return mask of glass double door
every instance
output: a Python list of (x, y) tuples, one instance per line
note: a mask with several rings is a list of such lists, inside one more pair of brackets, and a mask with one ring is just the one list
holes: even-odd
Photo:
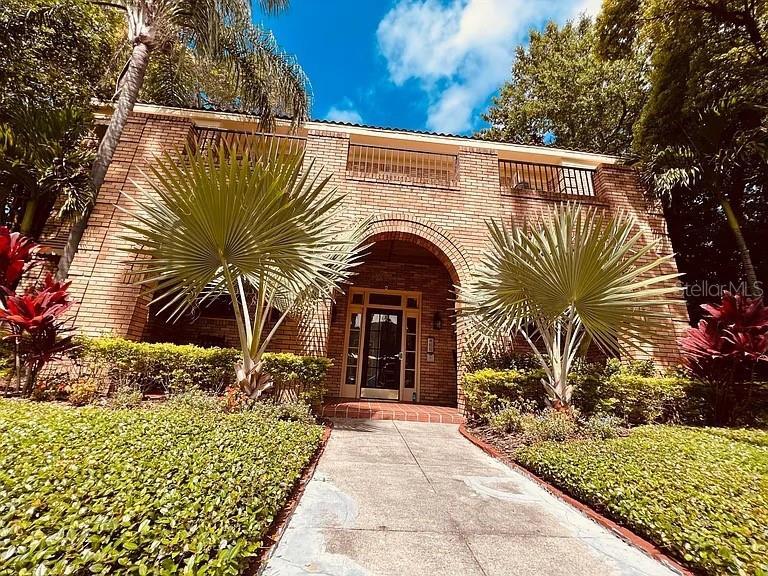
[(406, 402), (417, 402), (419, 393), (419, 358), (418, 352), (421, 293), (352, 288), (348, 302), (345, 347), (340, 395), (346, 398), (357, 398), (398, 400)]
[(403, 351), (403, 311), (370, 308), (366, 310), (363, 349), (362, 379), (360, 389), (360, 398), (385, 399), (398, 400), (401, 386)]

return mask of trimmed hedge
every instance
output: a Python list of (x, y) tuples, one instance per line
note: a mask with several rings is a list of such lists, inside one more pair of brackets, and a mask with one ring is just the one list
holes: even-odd
[(465, 398), (465, 405), (468, 412), (475, 417), (483, 419), (511, 403), (520, 404), (532, 402), (541, 408), (544, 404), (545, 393), (541, 380), (544, 375), (544, 371), (525, 372), (517, 370), (497, 370), (488, 368), (465, 374), (462, 381), (462, 388)]
[[(235, 366), (240, 357), (240, 350), (228, 348), (204, 348), (193, 345), (181, 345), (166, 343), (146, 343), (110, 337), (97, 338), (84, 338), (79, 341), (80, 346), (76, 353), (78, 357), (95, 370), (103, 369), (115, 387), (127, 383), (144, 391), (151, 390), (182, 391), (194, 386), (207, 391), (220, 392), (235, 381)], [(322, 399), (325, 375), (332, 362), (327, 358), (311, 356), (300, 356), (288, 353), (266, 353), (263, 357), (265, 370), (273, 375), (277, 386), (283, 388), (290, 386), (296, 388), (301, 399), (312, 402)]]
[(628, 437), (602, 441), (583, 441), (564, 444), (547, 443), (521, 448), (517, 453), (518, 460), (525, 466), (580, 500), (600, 510), (669, 551), (693, 568), (712, 575), (768, 575), (768, 449), (764, 432), (705, 429), (665, 426), (646, 426), (634, 429)]
[(0, 399), (0, 564), (6, 574), (238, 574), (258, 552), (263, 536), (285, 502), (288, 493), (320, 442), (322, 427), (279, 420), (260, 413), (223, 414), (218, 412), (175, 409), (167, 406), (134, 410), (78, 409), (55, 405)]
[[(570, 375), (571, 381), (574, 385), (573, 404), (583, 415), (603, 414), (616, 416), (631, 424), (642, 424), (658, 422), (674, 422), (691, 419), (690, 413), (696, 413), (696, 400), (688, 393), (693, 389), (690, 381), (681, 377), (652, 375), (645, 366), (630, 365), (626, 366), (611, 363), (607, 367), (589, 364), (577, 365)], [(525, 405), (533, 403), (538, 408), (545, 406), (545, 393), (541, 380), (545, 375), (544, 370), (506, 370), (485, 369), (465, 374), (462, 382), (468, 411), (478, 420), (486, 420), (495, 412), (509, 405)]]

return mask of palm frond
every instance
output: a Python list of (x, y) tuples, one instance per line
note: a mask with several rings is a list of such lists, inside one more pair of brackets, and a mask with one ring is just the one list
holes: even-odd
[(460, 292), (462, 310), (469, 318), (470, 328), (480, 329), (473, 341), (489, 343), (496, 339), (520, 333), (532, 344), (533, 335), (540, 337), (549, 357), (563, 358), (565, 376), (582, 337), (586, 335), (609, 353), (620, 353), (650, 341), (670, 318), (669, 305), (679, 301), (680, 288), (669, 282), (680, 274), (659, 274), (659, 270), (673, 255), (657, 256), (659, 240), (645, 242), (635, 220), (625, 215), (609, 216), (599, 209), (570, 205), (561, 205), (536, 225), (508, 228), (495, 222), (489, 222), (490, 247), (482, 259), (471, 284)]

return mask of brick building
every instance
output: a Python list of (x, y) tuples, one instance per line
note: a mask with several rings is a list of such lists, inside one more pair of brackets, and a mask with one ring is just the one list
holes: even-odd
[[(462, 344), (454, 313), (453, 286), (465, 283), (486, 244), (486, 220), (493, 218), (519, 223), (567, 199), (635, 215), (648, 239), (664, 237), (661, 250), (671, 252), (663, 216), (645, 203), (636, 173), (608, 156), (556, 149), (495, 143), (467, 138), (321, 122), (308, 122), (292, 135), (281, 125), (276, 132), (290, 144), (305, 149), (307, 163), (313, 159), (345, 196), (343, 207), (351, 222), (371, 216), (369, 239), (372, 245), (351, 286), (332, 303), (321, 305), (313, 318), (284, 324), (271, 346), (274, 350), (325, 354), (335, 360), (328, 382), (329, 396), (396, 399), (400, 401), (456, 405)], [(183, 148), (190, 141), (202, 146), (256, 131), (255, 119), (245, 115), (138, 105), (123, 135), (70, 272), (73, 296), (80, 303), (74, 314), (78, 330), (91, 336), (108, 334), (137, 339), (237, 346), (233, 316), (224, 304), (200, 310), (174, 325), (150, 311), (149, 296), (136, 286), (134, 265), (120, 248), (124, 215), (115, 206), (126, 201), (119, 193), (145, 180), (148, 166), (161, 151)], [(685, 307), (673, 305), (676, 318), (644, 353), (663, 365), (677, 362), (676, 338), (688, 323)], [(673, 262), (663, 272), (675, 272)]]

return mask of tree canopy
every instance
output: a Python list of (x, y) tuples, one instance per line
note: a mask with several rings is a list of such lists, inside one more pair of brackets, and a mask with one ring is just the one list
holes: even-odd
[(632, 141), (632, 129), (646, 98), (645, 70), (641, 56), (620, 63), (599, 58), (595, 51), (597, 37), (593, 23), (586, 17), (560, 27), (550, 22), (542, 32), (531, 30), (528, 45), (518, 47), (509, 82), (504, 84), (485, 117), (492, 127), (481, 134), (485, 138), (529, 144), (550, 144), (560, 147), (582, 149), (621, 155), (629, 153)]
[(585, 18), (561, 26), (551, 23), (542, 32), (532, 31), (528, 47), (519, 47), (509, 81), (504, 84), (485, 117), (492, 125), (480, 136), (507, 141), (583, 149), (622, 155), (643, 172), (651, 197), (662, 199), (684, 283), (690, 287), (689, 309), (696, 318), (699, 303), (717, 295), (718, 287), (737, 288), (744, 280), (753, 293), (768, 279), (768, 252), (758, 249), (768, 223), (768, 164), (768, 0), (605, 0), (595, 25)]

